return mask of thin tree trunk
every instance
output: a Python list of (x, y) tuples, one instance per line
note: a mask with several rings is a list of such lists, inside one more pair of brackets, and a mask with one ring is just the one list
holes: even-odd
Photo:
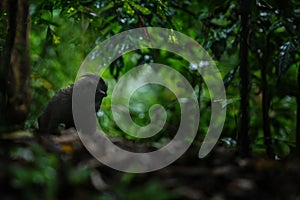
[(2, 41), (5, 41), (1, 44), (0, 55), (0, 100), (1, 106), (0, 110), (1, 114), (0, 121), (1, 130), (7, 130), (13, 127), (23, 125), (28, 114), (30, 105), (31, 95), (29, 84), (30, 74), (29, 42), (28, 38), (29, 24), (29, 0), (1, 0), (0, 14), (5, 13), (5, 17), (1, 22), (3, 27), (1, 34)]
[(249, 32), (248, 25), (250, 11), (249, 9), (250, 5), (249, 4), (249, 0), (240, 0), (241, 12), (241, 23), (240, 46), (240, 69), (239, 73), (241, 81), (240, 82), (240, 93), (241, 97), (240, 112), (241, 117), (240, 120), (240, 129), (238, 133), (238, 151), (241, 156), (247, 156), (250, 154), (249, 139), (248, 134), (250, 117), (249, 116), (249, 81), (248, 58), (248, 48), (247, 41)]
[(275, 158), (275, 156), (272, 145), (272, 139), (270, 126), (270, 122), (269, 113), (271, 97), (268, 91), (267, 72), (268, 63), (269, 57), (269, 44), (270, 40), (268, 34), (266, 42), (267, 40), (266, 48), (264, 52), (264, 57), (261, 65), (261, 69), (262, 89), (262, 112), (263, 118), (262, 123), (264, 134), (264, 143), (266, 147), (266, 151), (267, 155), (271, 158)]
[(300, 157), (300, 67), (298, 67), (298, 77), (297, 75), (298, 83), (298, 95), (296, 96), (297, 106), (297, 112), (296, 129), (296, 156), (299, 157)]
[[(266, 147), (266, 151), (267, 155), (271, 158), (273, 158), (275, 157), (272, 145), (272, 137), (270, 127), (270, 120), (269, 116), (270, 102), (270, 95), (269, 97), (266, 75), (266, 69), (262, 69), (261, 71), (262, 81), (262, 112), (263, 118), (262, 123), (264, 134), (264, 143)], [(264, 68), (265, 68), (265, 66), (261, 67)]]

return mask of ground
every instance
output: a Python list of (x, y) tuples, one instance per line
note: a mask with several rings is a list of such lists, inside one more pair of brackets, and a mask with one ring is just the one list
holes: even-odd
[[(37, 191), (50, 186), (46, 183), (34, 184), (36, 188), (29, 187), (30, 183), (17, 187), (14, 182), (17, 178), (11, 176), (19, 173), (10, 170), (18, 166), (18, 170), (35, 168), (37, 160), (26, 159), (26, 156), (16, 157), (4, 150), (22, 147), (22, 151), (32, 148), (33, 144), (46, 151), (45, 157), (51, 155), (57, 157), (56, 172), (57, 176), (56, 185), (56, 191), (51, 194), (49, 199), (170, 199), (205, 199), (212, 200), (239, 199), (243, 200), (262, 199), (300, 199), (300, 193), (299, 187), (300, 181), (300, 160), (296, 159), (277, 160), (269, 159), (263, 154), (255, 154), (246, 158), (239, 157), (234, 149), (228, 148), (219, 143), (206, 158), (200, 160), (197, 156), (198, 147), (194, 145), (182, 156), (172, 164), (160, 170), (148, 173), (136, 174), (125, 173), (110, 168), (95, 160), (81, 144), (76, 135), (64, 135), (60, 136), (41, 136), (32, 138), (13, 140), (1, 140), (2, 146), (1, 154), (0, 175), (1, 184), (4, 190), (0, 193), (3, 199), (15, 199), (20, 197), (22, 193)], [(133, 149), (135, 148), (135, 143), (121, 140), (115, 140), (118, 145)], [(80, 170), (73, 172), (80, 168), (88, 170), (87, 178), (82, 181), (76, 181), (84, 172)], [(74, 178), (69, 179), (71, 170)], [(142, 148), (150, 149), (147, 145)], [(42, 169), (48, 166), (44, 165)]]

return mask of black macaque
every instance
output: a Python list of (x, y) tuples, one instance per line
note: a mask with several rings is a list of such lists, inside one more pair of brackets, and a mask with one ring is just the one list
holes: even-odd
[[(52, 98), (47, 105), (42, 115), (38, 118), (39, 132), (49, 134), (60, 134), (59, 130), (59, 126), (63, 124), (65, 129), (73, 127), (75, 128), (73, 116), (72, 111), (72, 98), (74, 83), (68, 87), (63, 89), (62, 89), (54, 96)], [(97, 86), (95, 97), (95, 113), (99, 110), (102, 100), (106, 95), (107, 90), (107, 86), (102, 78), (96, 75), (90, 74), (82, 75), (82, 79), (78, 81), (76, 86), (79, 86), (80, 90), (84, 91), (84, 90), (88, 89), (91, 85), (97, 83), (94, 81), (98, 81)]]

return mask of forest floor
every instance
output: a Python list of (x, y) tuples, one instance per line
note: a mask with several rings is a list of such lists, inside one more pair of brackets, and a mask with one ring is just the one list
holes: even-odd
[[(195, 200), (199, 199), (208, 200), (230, 200), (239, 199), (243, 200), (262, 199), (266, 200), (271, 199), (275, 200), (279, 199), (292, 200), (300, 199), (300, 160), (296, 159), (276, 160), (266, 158), (264, 155), (256, 154), (247, 158), (238, 157), (234, 149), (227, 148), (221, 145), (217, 145), (209, 155), (203, 159), (199, 159), (197, 155), (197, 149), (194, 145), (182, 156), (176, 161), (170, 165), (164, 168), (153, 172), (138, 174), (133, 174), (121, 172), (110, 168), (100, 163), (96, 160), (79, 144), (72, 139), (73, 150), (69, 148), (60, 146), (60, 153), (57, 149), (50, 147), (59, 139), (59, 144), (66, 139), (57, 137), (53, 144), (48, 142), (49, 138), (12, 141), (1, 141), (0, 174), (0, 183), (3, 189), (0, 193), (0, 199), (20, 199), (21, 194), (27, 191), (29, 192), (42, 190), (48, 184), (42, 184), (36, 188), (32, 188), (29, 183), (22, 188), (11, 183), (14, 178), (10, 176), (17, 173), (7, 173), (11, 167), (18, 165), (25, 168), (29, 168), (34, 165), (32, 160), (26, 160), (26, 156), (22, 158), (16, 158), (10, 152), (9, 156), (3, 148), (10, 149), (20, 146), (24, 149), (31, 148), (33, 142), (40, 146), (39, 147), (47, 149), (45, 156), (52, 155), (57, 155), (59, 162), (56, 169), (58, 176), (57, 191), (54, 196), (48, 199), (116, 199), (118, 200), (129, 199), (141, 199), (145, 200), (149, 199), (188, 199)], [(85, 166), (89, 171), (89, 178), (79, 183), (71, 183), (67, 173), (73, 169), (79, 166)]]
[[(138, 174), (134, 176), (134, 180), (129, 188), (133, 188), (142, 186), (149, 182), (154, 181), (159, 182), (164, 189), (174, 195), (173, 199), (190, 199), (231, 200), (235, 199), (246, 200), (260, 199), (269, 200), (281, 199), (292, 200), (300, 199), (300, 160), (292, 159), (294, 160), (276, 161), (272, 159), (268, 159), (261, 155), (253, 156), (249, 158), (239, 158), (234, 150), (219, 146), (215, 148), (211, 154), (207, 158), (199, 159), (196, 151), (189, 151), (171, 165), (160, 170), (154, 172), (143, 174)], [(111, 182), (113, 186), (121, 180), (115, 171), (103, 166), (99, 170), (106, 171), (104, 176), (108, 184)], [(111, 181), (113, 176), (117, 178)]]

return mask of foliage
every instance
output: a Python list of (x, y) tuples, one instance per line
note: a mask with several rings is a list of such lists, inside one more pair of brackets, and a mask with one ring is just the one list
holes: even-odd
[[(14, 194), (24, 199), (47, 199), (53, 197), (57, 192), (58, 179), (58, 175), (56, 170), (58, 166), (58, 156), (54, 154), (47, 154), (43, 148), (38, 145), (34, 144), (28, 147), (13, 146), (15, 147), (11, 148), (10, 155), (13, 162), (8, 169), (6, 176), (12, 177), (7, 184), (11, 187), (20, 192), (19, 194)], [(7, 191), (3, 191), (2, 197), (11, 198), (11, 197), (5, 195)], [(41, 189), (38, 193), (36, 192), (39, 187)]]
[[(236, 74), (239, 66), (239, 35), (240, 31), (239, 6), (237, 1), (216, 1), (209, 3), (205, 1), (91, 1), (52, 1), (34, 1), (31, 7), (32, 23), (33, 23), (31, 35), (32, 47), (31, 55), (32, 61), (32, 85), (35, 102), (32, 108), (32, 115), (27, 124), (31, 125), (45, 103), (55, 91), (73, 81), (81, 61), (90, 50), (96, 45), (95, 41), (102, 41), (117, 33), (130, 29), (143, 26), (157, 26), (171, 28), (181, 31), (199, 42), (214, 57), (218, 67), (223, 75), (228, 97), (228, 113), (226, 126), (222, 137), (231, 137), (234, 141), (239, 119), (239, 95), (238, 91), (239, 81)], [(299, 39), (298, 32), (299, 12), (297, 1), (292, 1), (283, 6), (276, 1), (257, 1), (251, 3), (251, 16), (249, 24), (249, 64), (249, 68), (251, 72), (250, 105), (251, 109), (250, 136), (254, 150), (259, 150), (260, 142), (263, 137), (262, 132), (261, 98), (262, 78), (260, 72), (263, 65), (267, 68), (266, 73), (271, 101), (270, 108), (271, 129), (275, 146), (286, 145), (293, 145), (295, 141), (295, 125), (287, 118), (295, 118), (295, 109), (296, 73), (299, 62)], [(195, 89), (199, 92), (199, 101), (207, 101), (205, 94), (206, 87), (202, 83), (201, 78), (189, 68), (187, 63), (181, 58), (167, 52), (159, 51), (135, 51), (122, 56), (110, 66), (110, 81), (112, 89), (115, 82), (112, 78), (117, 78), (134, 67), (143, 63), (154, 62), (162, 63), (174, 67), (187, 77)], [(166, 104), (171, 114), (169, 121), (177, 121), (174, 117), (178, 112), (173, 105), (172, 98), (166, 99), (162, 98), (163, 93), (154, 88), (150, 87), (145, 99), (136, 100), (132, 99), (131, 108), (133, 120), (142, 124), (148, 124), (147, 108), (155, 103)], [(103, 110), (100, 114), (99, 120), (104, 129), (110, 134), (117, 135), (124, 135), (113, 122), (108, 99), (103, 104)], [(209, 113), (202, 112), (200, 127), (205, 127), (209, 119)], [(209, 109), (208, 104), (200, 102), (201, 111)], [(150, 102), (148, 106), (135, 101)], [(201, 135), (205, 134), (206, 129), (202, 128)]]
[[(26, 123), (27, 127), (37, 127), (36, 119), (49, 99), (61, 88), (73, 82), (83, 59), (98, 43), (120, 32), (138, 27), (151, 26), (170, 28), (182, 32), (197, 41), (208, 51), (215, 61), (222, 75), (227, 93), (227, 100), (224, 104), (227, 108), (227, 117), (220, 141), (232, 148), (237, 145), (236, 136), (239, 129), (240, 113), (240, 96), (239, 92), (240, 82), (238, 74), (240, 64), (239, 53), (240, 35), (241, 27), (239, 2), (226, 0), (206, 1), (189, 0), (185, 1), (175, 0), (135, 0), (131, 1), (123, 0), (106, 1), (94, 0), (81, 0), (75, 1), (59, 0), (41, 1), (33, 0), (30, 7), (31, 21), (31, 63), (32, 67), (31, 84), (33, 92), (33, 103), (31, 109), (31, 114)], [(267, 88), (267, 92), (269, 109), (267, 115), (270, 121), (271, 138), (276, 158), (281, 159), (292, 154), (296, 141), (296, 99), (299, 95), (299, 89), (297, 85), (297, 76), (300, 64), (299, 45), (300, 3), (296, 1), (257, 0), (250, 3), (249, 28), (248, 44), (249, 50), (248, 54), (250, 77), (250, 125), (249, 134), (251, 142), (251, 147), (254, 152), (265, 152), (262, 108), (263, 104), (263, 89)], [(103, 102), (101, 110), (98, 114), (101, 126), (107, 134), (123, 137), (132, 140), (137, 140), (123, 132), (114, 122), (110, 106), (110, 96), (118, 78), (136, 66), (148, 63), (160, 63), (173, 67), (185, 76), (192, 86), (197, 94), (201, 111), (201, 118), (197, 144), (205, 135), (210, 118), (210, 107), (208, 91), (201, 78), (189, 65), (184, 59), (171, 53), (160, 50), (146, 49), (127, 53), (110, 65), (110, 71), (104, 75), (109, 86), (108, 97)], [(30, 148), (17, 147), (12, 149), (11, 158), (16, 159), (24, 159), (29, 167), (13, 165), (9, 172), (13, 178), (11, 183), (17, 188), (25, 188), (28, 193), (27, 199), (52, 198), (57, 192), (58, 175), (55, 170), (59, 161), (57, 156), (45, 152), (39, 147), (30, 145)], [(133, 121), (140, 125), (147, 125), (150, 120), (148, 114), (149, 108), (155, 104), (163, 105), (167, 111), (168, 116), (166, 125), (159, 135), (148, 140), (154, 145), (163, 143), (174, 136), (177, 126), (180, 122), (180, 108), (173, 94), (164, 88), (155, 86), (147, 86), (139, 89), (133, 96), (130, 102), (130, 110)], [(151, 182), (131, 190), (124, 182), (116, 186), (118, 195), (126, 199), (149, 197), (155, 193), (162, 199), (171, 198), (173, 194), (166, 192), (158, 182)], [(68, 180), (74, 185), (82, 183), (88, 179), (90, 171), (79, 167), (69, 171)], [(42, 197), (34, 193), (34, 189), (29, 186), (32, 182), (37, 187), (42, 186), (46, 187)], [(99, 199), (115, 199), (108, 194), (103, 194)], [(0, 39), (0, 48), (4, 45)], [(266, 78), (265, 83), (262, 76)]]

